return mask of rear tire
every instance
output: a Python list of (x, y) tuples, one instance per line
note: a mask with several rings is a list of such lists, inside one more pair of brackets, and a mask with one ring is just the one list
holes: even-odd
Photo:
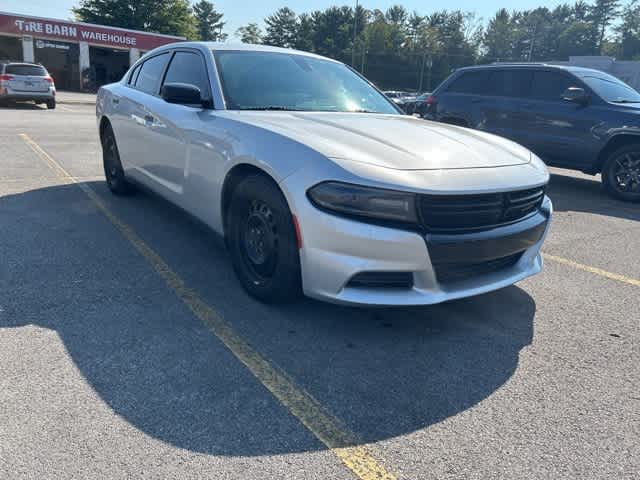
[(56, 103), (55, 99), (51, 100), (48, 100), (46, 103), (48, 109), (55, 109), (56, 107)]
[(131, 183), (127, 181), (120, 159), (114, 134), (110, 125), (107, 125), (102, 136), (103, 164), (107, 185), (112, 193), (119, 196), (125, 195), (129, 195), (135, 191), (135, 187)]
[(608, 194), (623, 201), (634, 202), (640, 202), (640, 143), (622, 147), (614, 151), (605, 161), (602, 170), (602, 182), (605, 189)]
[(301, 292), (301, 282), (299, 252), (293, 218), (283, 194), (269, 178), (261, 175), (251, 175), (240, 182), (233, 192), (227, 216), (226, 241), (231, 257), (234, 269), (242, 285), (249, 295), (265, 303), (287, 303), (297, 299)]

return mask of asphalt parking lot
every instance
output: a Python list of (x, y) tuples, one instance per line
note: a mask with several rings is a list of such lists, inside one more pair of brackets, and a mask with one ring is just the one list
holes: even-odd
[(104, 184), (93, 106), (69, 103), (52, 110), (31, 106), (0, 109), (0, 479), (57, 478), (374, 479), (640, 479), (640, 207), (606, 198), (596, 178), (556, 169), (548, 192), (555, 205), (554, 223), (544, 249), (546, 260), (543, 274), (495, 293), (427, 308), (395, 309), (353, 309), (304, 300), (291, 306), (265, 306), (249, 298), (239, 287), (220, 239), (167, 203), (146, 193), (123, 199), (111, 196)]

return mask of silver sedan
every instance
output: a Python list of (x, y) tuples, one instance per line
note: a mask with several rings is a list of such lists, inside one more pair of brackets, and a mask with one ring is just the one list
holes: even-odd
[(107, 183), (114, 194), (129, 194), (141, 185), (173, 202), (224, 236), (239, 281), (251, 296), (269, 302), (292, 300), (300, 293), (323, 300), (354, 305), (425, 305), (473, 295), (507, 286), (541, 271), (540, 248), (549, 227), (552, 205), (543, 192), (550, 176), (543, 162), (526, 149), (506, 139), (458, 127), (433, 123), (406, 116), (369, 82), (342, 63), (308, 53), (262, 46), (197, 43), (170, 44), (150, 52), (132, 66), (120, 82), (99, 89), (97, 115)]

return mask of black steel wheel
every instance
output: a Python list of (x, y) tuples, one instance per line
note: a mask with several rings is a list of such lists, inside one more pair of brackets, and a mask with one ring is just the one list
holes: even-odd
[(602, 171), (602, 181), (605, 188), (609, 194), (617, 198), (627, 201), (636, 202), (640, 201), (640, 144), (634, 144), (619, 149), (613, 152), (604, 163)]
[(230, 252), (235, 272), (246, 291), (252, 296), (266, 303), (281, 303), (294, 300), (299, 297), (301, 287), (298, 244), (293, 219), (284, 196), (273, 181), (263, 175), (253, 175), (242, 180), (233, 192), (229, 210), (227, 214), (226, 242)]
[(126, 195), (130, 194), (135, 190), (132, 184), (128, 182), (125, 176), (120, 159), (115, 137), (111, 126), (107, 126), (102, 136), (103, 164), (106, 181), (111, 192), (116, 195)]

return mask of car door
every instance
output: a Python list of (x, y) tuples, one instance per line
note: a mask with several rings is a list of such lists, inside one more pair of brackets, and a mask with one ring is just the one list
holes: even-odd
[(510, 69), (491, 69), (488, 76), (486, 92), (478, 106), (479, 112), (479, 123), (478, 128), (520, 143), (522, 139), (523, 121), (523, 109), (530, 91), (532, 76), (531, 70), (522, 68), (514, 68)]
[(434, 118), (438, 121), (482, 129), (482, 115), (481, 110), (485, 102), (484, 95), (488, 74), (484, 69), (475, 71), (466, 71), (462, 73), (443, 89), (444, 91), (435, 93), (432, 103), (427, 112), (427, 119), (435, 113)]
[(111, 99), (112, 119), (121, 160), (127, 173), (137, 180), (153, 188), (155, 182), (153, 176), (149, 175), (149, 167), (153, 165), (157, 149), (153, 147), (153, 140), (150, 129), (153, 125), (153, 116), (151, 112), (154, 103), (159, 101), (159, 88), (161, 80), (172, 53), (166, 51), (147, 59), (132, 71), (127, 84), (114, 92)]
[(195, 86), (200, 90), (202, 102), (192, 105), (170, 103), (158, 96), (148, 106), (148, 112), (154, 120), (147, 126), (148, 134), (153, 150), (152, 160), (145, 167), (146, 173), (154, 178), (178, 204), (186, 208), (190, 206), (185, 196), (185, 186), (188, 174), (188, 167), (193, 143), (199, 141), (201, 136), (203, 117), (210, 110), (202, 106), (211, 104), (210, 83), (203, 54), (196, 49), (175, 49), (165, 74), (161, 86), (173, 83), (187, 84)]
[(109, 113), (109, 117), (116, 139), (121, 162), (126, 172), (134, 167), (134, 156), (132, 150), (137, 140), (136, 132), (139, 130), (133, 126), (133, 115), (135, 111), (139, 106), (135, 100), (138, 95), (134, 88), (136, 80), (143, 63), (138, 63), (125, 80), (122, 85), (109, 90), (110, 95), (105, 95), (104, 101), (107, 102), (102, 108)]
[(597, 149), (596, 140), (591, 133), (599, 122), (597, 109), (589, 106), (568, 102), (562, 99), (562, 95), (568, 87), (587, 88), (581, 81), (569, 73), (561, 71), (540, 69), (534, 71), (530, 98), (523, 106), (526, 112), (523, 116), (521, 142), (546, 161), (553, 164), (571, 167), (589, 166), (594, 162), (593, 154)]

